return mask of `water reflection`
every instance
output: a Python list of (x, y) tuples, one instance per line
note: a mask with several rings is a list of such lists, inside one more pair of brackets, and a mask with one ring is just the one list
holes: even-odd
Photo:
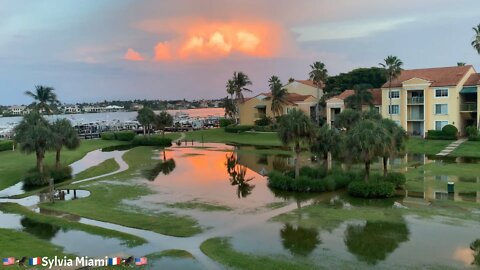
[(174, 171), (176, 167), (176, 164), (174, 159), (166, 159), (168, 160), (163, 160), (157, 163), (152, 169), (146, 170), (144, 172), (144, 176), (150, 181), (154, 181), (157, 177), (160, 174), (167, 175)]
[(45, 223), (41, 223), (26, 217), (23, 217), (20, 222), (23, 227), (23, 231), (33, 235), (41, 239), (49, 241), (53, 238), (55, 237), (55, 236), (61, 228), (57, 226), (50, 224)]
[(472, 264), (479, 265), (480, 265), (480, 239), (478, 239), (471, 243), (470, 248), (473, 252), (474, 259), (472, 263)]
[(255, 186), (256, 185), (249, 184), (250, 181), (254, 179), (254, 177), (249, 178), (245, 178), (247, 171), (247, 167), (238, 163), (238, 161), (234, 153), (226, 154), (226, 163), (225, 163), (229, 177), (229, 180), (232, 186), (237, 186), (237, 198), (245, 198), (250, 195)]
[(315, 249), (321, 242), (318, 231), (313, 228), (304, 228), (299, 226), (295, 227), (287, 222), (280, 231), (280, 235), (284, 248), (289, 250), (293, 255), (307, 256), (315, 250)]
[(344, 242), (347, 247), (349, 252), (353, 254), (361, 261), (374, 265), (381, 261), (385, 260), (388, 255), (398, 248), (400, 243), (405, 242), (409, 240), (409, 231), (407, 226), (404, 221), (399, 223), (395, 222), (375, 221), (368, 221), (364, 224), (349, 224), (345, 231)]

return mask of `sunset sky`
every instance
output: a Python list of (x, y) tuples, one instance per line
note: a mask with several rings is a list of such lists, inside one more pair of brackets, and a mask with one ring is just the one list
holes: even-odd
[(268, 76), (277, 75), (285, 82), (289, 78), (306, 79), (311, 62), (323, 61), (332, 76), (355, 68), (376, 66), (389, 54), (395, 55), (402, 59), (406, 68), (417, 68), (456, 65), (457, 61), (472, 64), (480, 71), (480, 56), (469, 46), (473, 36), (472, 27), (480, 23), (480, 1), (476, 0), (334, 0), (244, 0), (240, 1), (222, 0), (37, 0), (0, 0), (0, 105), (28, 103), (30, 99), (22, 94), (37, 84), (54, 86), (61, 101), (76, 102), (138, 98), (145, 99), (179, 99), (220, 98), (226, 96), (225, 83), (234, 71), (244, 71), (251, 77), (254, 92), (266, 91)]

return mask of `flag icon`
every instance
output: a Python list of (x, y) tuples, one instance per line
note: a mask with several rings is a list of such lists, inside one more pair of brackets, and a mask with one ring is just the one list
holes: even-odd
[(135, 265), (138, 266), (147, 265), (147, 259), (146, 257), (142, 257), (140, 258), (135, 258)]
[(29, 260), (29, 264), (32, 266), (36, 265), (40, 265), (41, 263), (41, 257), (33, 257), (35, 258), (30, 258)]
[(3, 266), (5, 266), (14, 265), (16, 260), (15, 259), (14, 257), (11, 257), (7, 258), (3, 258)]
[(115, 258), (109, 258), (108, 260), (108, 264), (109, 266), (120, 265), (121, 263), (121, 258), (117, 257), (113, 257)]

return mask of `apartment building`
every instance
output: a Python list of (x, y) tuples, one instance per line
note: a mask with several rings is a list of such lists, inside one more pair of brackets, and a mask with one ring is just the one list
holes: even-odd
[(461, 66), (406, 70), (402, 71), (398, 78), (391, 82), (391, 89), (389, 89), (390, 83), (385, 83), (382, 87), (382, 116), (393, 120), (403, 127), (410, 135), (419, 136), (424, 136), (428, 130), (441, 130), (445, 125), (450, 124), (456, 126), (461, 134), (465, 134), (465, 127), (470, 126), (478, 127), (479, 117), (477, 110), (479, 104), (478, 93), (480, 86), (480, 76), (471, 65)]

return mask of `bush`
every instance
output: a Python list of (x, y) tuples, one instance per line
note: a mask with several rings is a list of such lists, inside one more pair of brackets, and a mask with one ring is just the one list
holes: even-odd
[(42, 176), (36, 168), (30, 169), (27, 173), (23, 179), (24, 186), (45, 186), (49, 184), (48, 182), (50, 178), (53, 178), (55, 184), (60, 183), (64, 181), (72, 178), (72, 168), (69, 166), (65, 166), (61, 165), (58, 169), (54, 166), (45, 166), (43, 175)]
[(273, 132), (277, 131), (278, 128), (275, 127), (271, 125), (267, 126), (254, 126), (253, 129), (254, 131), (261, 132)]
[(0, 142), (0, 152), (2, 151), (6, 151), (14, 149), (13, 148), (14, 142), (10, 140), (3, 140), (1, 141)]
[(427, 136), (426, 139), (433, 140), (455, 140), (456, 138), (456, 134), (452, 136), (453, 135), (446, 135), (444, 131), (436, 130), (430, 130), (427, 132)]
[(257, 120), (255, 120), (255, 126), (267, 126), (271, 124), (272, 123), (272, 119), (268, 117), (263, 117)]
[[(285, 174), (275, 171), (270, 172), (268, 179), (268, 183), (269, 187), (280, 190), (299, 192), (314, 192), (333, 191), (347, 186), (352, 181), (358, 179), (358, 176), (350, 173), (340, 172), (335, 172), (326, 176), (321, 170), (315, 169), (311, 170), (302, 167), (303, 175), (301, 174), (296, 180), (291, 172)], [(323, 178), (312, 178), (307, 175), (323, 175)]]
[(132, 143), (133, 145), (146, 146), (168, 147), (172, 145), (172, 140), (169, 138), (164, 137), (159, 135), (153, 135), (149, 136), (137, 136), (133, 139)]
[(135, 132), (131, 131), (119, 131), (114, 133), (115, 139), (121, 141), (132, 141), (135, 137), (136, 136)]
[(219, 125), (220, 127), (224, 127), (234, 124), (234, 121), (231, 119), (225, 118), (221, 118), (219, 121)]
[(458, 129), (454, 126), (449, 124), (450, 125), (446, 125), (442, 128), (442, 132), (447, 136), (451, 136), (456, 138), (458, 133)]
[(225, 132), (230, 133), (241, 133), (243, 132), (252, 130), (255, 127), (248, 125), (230, 125), (224, 128)]
[(301, 168), (299, 172), (301, 176), (305, 176), (310, 178), (317, 179), (323, 178), (326, 176), (326, 172), (324, 168), (314, 168), (309, 166), (305, 166)]
[(479, 130), (474, 126), (469, 126), (467, 127), (466, 128), (466, 133), (468, 137), (469, 140), (474, 141), (480, 141)]
[(115, 140), (115, 136), (114, 132), (102, 132), (101, 135), (101, 139), (104, 140)]
[(359, 181), (355, 181), (351, 182), (348, 186), (348, 192), (351, 196), (365, 198), (387, 198), (393, 196), (395, 192), (395, 185), (389, 182), (375, 180), (371, 179), (369, 182)]
[(384, 181), (391, 183), (398, 189), (406, 183), (406, 178), (404, 174), (403, 173), (393, 172), (389, 172), (384, 178), (383, 176)]

